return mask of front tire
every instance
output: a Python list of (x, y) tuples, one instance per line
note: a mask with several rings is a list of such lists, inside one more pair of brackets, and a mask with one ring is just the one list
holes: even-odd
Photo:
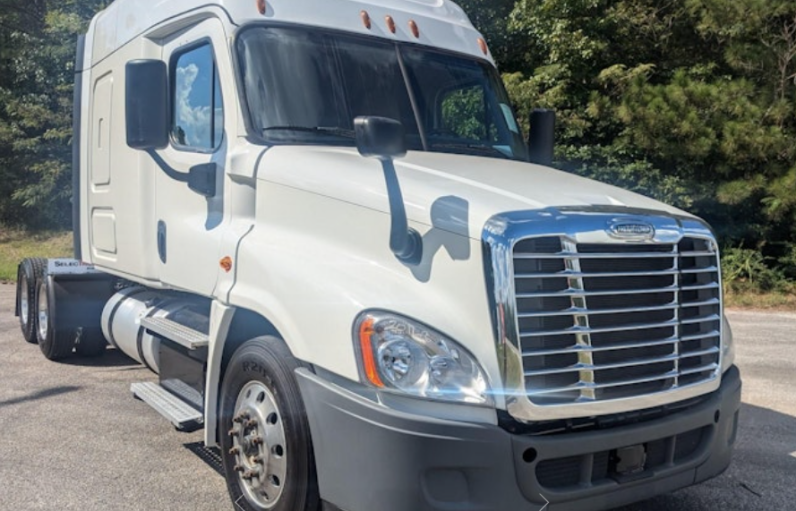
[(40, 349), (47, 359), (53, 361), (61, 360), (71, 355), (75, 344), (75, 332), (71, 330), (60, 330), (56, 328), (56, 312), (54, 296), (49, 291), (48, 278), (40, 278), (36, 290), (36, 298), (35, 302), (36, 316), (36, 335)]
[(17, 312), (19, 317), (20, 327), (25, 341), (33, 344), (37, 343), (36, 328), (36, 318), (35, 295), (38, 283), (42, 278), (46, 264), (46, 259), (38, 258), (26, 258), (20, 264), (18, 268), (17, 285)]
[(221, 390), (221, 412), (219, 420), (223, 464), (230, 496), (239, 508), (249, 511), (317, 511), (320, 505), (310, 431), (305, 409), (294, 374), (300, 364), (292, 355), (282, 340), (274, 337), (258, 337), (243, 344), (235, 353), (228, 364)]

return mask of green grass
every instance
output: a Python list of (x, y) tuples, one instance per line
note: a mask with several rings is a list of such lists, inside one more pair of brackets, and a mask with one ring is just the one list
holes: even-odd
[(0, 282), (4, 283), (15, 282), (17, 275), (17, 267), (20, 261), (27, 257), (71, 257), (73, 250), (71, 232), (44, 232), (32, 233), (20, 230), (10, 230), (0, 227)]
[(725, 293), (725, 304), (726, 308), (747, 309), (781, 311), (796, 312), (796, 294), (784, 292), (755, 292), (747, 291), (745, 292), (729, 292)]

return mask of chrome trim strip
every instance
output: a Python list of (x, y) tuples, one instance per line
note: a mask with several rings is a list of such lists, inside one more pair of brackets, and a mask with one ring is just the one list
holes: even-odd
[[(569, 261), (567, 269), (572, 273), (554, 276), (569, 279), (569, 289), (556, 293), (524, 294), (517, 297), (514, 284), (513, 253), (515, 244), (524, 239), (536, 237), (558, 237), (573, 243), (638, 244), (638, 240), (617, 240), (605, 231), (615, 221), (638, 221), (652, 224), (655, 236), (642, 242), (652, 245), (678, 244), (683, 237), (699, 238), (709, 241), (715, 249), (715, 258), (720, 257), (713, 233), (705, 223), (693, 217), (673, 216), (657, 211), (608, 206), (596, 206), (587, 208), (553, 208), (531, 211), (510, 212), (494, 216), (485, 225), (482, 237), (486, 281), (503, 387), (500, 391), (505, 397), (507, 412), (518, 420), (527, 422), (597, 416), (650, 408), (688, 399), (718, 390), (720, 383), (724, 351), (720, 345), (718, 364), (681, 371), (680, 376), (713, 370), (711, 377), (698, 383), (680, 386), (656, 393), (602, 401), (582, 400), (573, 404), (539, 405), (531, 402), (528, 395), (538, 395), (526, 389), (516, 299), (549, 296), (569, 296), (573, 302), (584, 297), (617, 294), (613, 292), (596, 293), (573, 287), (578, 278), (598, 276), (606, 274), (583, 274), (570, 265), (573, 261), (586, 258), (591, 254), (560, 255)], [(540, 389), (538, 393), (581, 392), (585, 388), (590, 390), (670, 379), (678, 374), (666, 373), (655, 377), (601, 384), (588, 382), (561, 389)], [(679, 270), (672, 273), (678, 276), (673, 286), (655, 290), (622, 290), (623, 294), (676, 293), (683, 291), (719, 288), (719, 297), (722, 304), (721, 274), (715, 266), (709, 270), (699, 269), (706, 273), (718, 272), (717, 282), (704, 285), (680, 287)], [(562, 334), (579, 334), (574, 352), (592, 352), (596, 350), (583, 335), (593, 333), (592, 328), (566, 331)], [(679, 253), (661, 253), (661, 257), (671, 257), (678, 261), (683, 257), (701, 257), (702, 251)], [(694, 323), (720, 320), (719, 314), (707, 317), (685, 320), (681, 323)], [(700, 338), (719, 336), (721, 343), (723, 324)], [(645, 328), (673, 327), (681, 325), (679, 320), (662, 324), (654, 324)], [(678, 339), (665, 339), (644, 343), (650, 346), (669, 342), (676, 343)], [(632, 325), (629, 330), (642, 330), (644, 325)], [(548, 332), (537, 335), (552, 335)]]

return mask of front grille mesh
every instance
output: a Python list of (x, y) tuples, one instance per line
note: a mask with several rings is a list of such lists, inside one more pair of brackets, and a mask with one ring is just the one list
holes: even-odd
[(514, 246), (513, 259), (519, 335), (522, 350), (526, 392), (533, 403), (543, 405), (610, 400), (660, 392), (708, 380), (716, 376), (719, 368), (721, 313), (718, 255), (713, 240), (688, 237), (675, 244), (577, 244), (559, 236), (524, 239)]

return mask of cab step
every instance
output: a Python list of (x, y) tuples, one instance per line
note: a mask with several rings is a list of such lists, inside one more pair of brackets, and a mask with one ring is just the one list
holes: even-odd
[(207, 334), (201, 332), (167, 318), (155, 317), (147, 317), (141, 319), (141, 326), (152, 334), (172, 341), (190, 350), (195, 350), (209, 346), (209, 338)]
[(140, 382), (131, 384), (130, 390), (135, 397), (143, 401), (172, 423), (177, 429), (188, 432), (203, 428), (203, 414), (190, 405), (155, 382)]

